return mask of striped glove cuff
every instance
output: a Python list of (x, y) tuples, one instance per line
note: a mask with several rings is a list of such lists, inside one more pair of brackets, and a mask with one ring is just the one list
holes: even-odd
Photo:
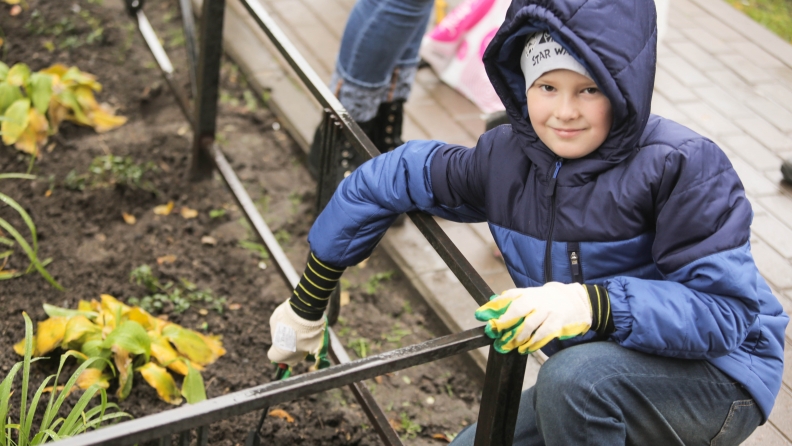
[(307, 320), (315, 321), (321, 319), (330, 297), (346, 267), (339, 267), (321, 261), (311, 252), (309, 256), (307, 266), (301, 279), (290, 298), (290, 304), (297, 315)]
[(609, 295), (606, 288), (602, 286), (583, 284), (590, 300), (592, 312), (592, 319), (591, 330), (596, 331), (598, 335), (605, 336), (615, 331), (615, 328), (611, 311)]

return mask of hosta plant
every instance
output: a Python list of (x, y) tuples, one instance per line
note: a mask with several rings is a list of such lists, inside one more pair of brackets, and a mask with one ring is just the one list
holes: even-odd
[[(57, 374), (49, 376), (41, 383), (30, 401), (28, 401), (28, 388), (30, 384), (30, 364), (40, 358), (34, 358), (34, 342), (32, 332), (32, 323), (27, 314), (23, 313), (25, 321), (25, 338), (22, 343), (23, 361), (16, 363), (0, 384), (0, 446), (16, 446), (36, 445), (76, 435), (91, 429), (99, 428), (102, 423), (108, 424), (130, 415), (119, 410), (116, 404), (108, 403), (105, 389), (99, 383), (88, 386), (82, 395), (66, 416), (59, 416), (61, 408), (72, 387), (87, 370), (107, 362), (107, 359), (97, 357), (85, 358), (81, 366), (76, 369), (64, 385), (57, 386), (66, 359), (79, 353), (70, 351), (61, 356)], [(10, 420), (9, 414), (12, 407), (11, 398), (15, 396), (11, 386), (21, 368), (21, 390), (16, 395), (19, 401), (19, 420)], [(51, 391), (39, 427), (33, 426), (34, 416), (39, 411), (39, 403), (47, 390)], [(98, 393), (101, 397), (100, 404), (88, 409), (88, 405)], [(47, 387), (51, 383), (55, 386)]]
[(125, 123), (127, 118), (114, 115), (111, 110), (95, 101), (94, 92), (101, 92), (101, 86), (93, 75), (81, 71), (77, 68), (56, 64), (38, 72), (32, 72), (26, 64), (18, 63), (10, 67), (0, 62), (0, 131), (3, 143), (35, 156), (46, 143), (48, 136), (56, 133), (61, 122), (67, 120), (78, 124), (92, 127), (98, 132), (108, 131)]
[[(181, 404), (183, 396), (189, 404), (206, 399), (205, 390), (200, 370), (212, 363), (225, 353), (219, 336), (205, 335), (155, 317), (139, 307), (131, 307), (120, 302), (112, 296), (103, 293), (100, 301), (80, 301), (76, 310), (60, 308), (45, 304), (44, 308), (49, 318), (39, 323), (33, 343), (35, 354), (42, 355), (59, 347), (71, 351), (80, 361), (95, 356), (108, 361), (93, 364), (82, 372), (75, 385), (80, 388), (88, 388), (94, 384), (108, 389), (111, 380), (117, 377), (118, 385), (116, 394), (120, 401), (125, 399), (131, 391), (135, 372), (139, 372), (145, 381), (156, 390), (162, 400), (175, 405)], [(184, 376), (181, 390), (171, 372)], [(19, 355), (23, 353), (23, 343), (19, 342), (14, 348)]]

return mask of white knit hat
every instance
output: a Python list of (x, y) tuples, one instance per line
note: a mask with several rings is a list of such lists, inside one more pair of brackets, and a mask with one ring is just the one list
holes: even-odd
[(539, 32), (533, 34), (528, 38), (521, 57), (520, 65), (525, 77), (526, 90), (532, 86), (535, 81), (545, 73), (559, 69), (567, 69), (573, 71), (589, 78), (593, 79), (584, 66), (580, 63), (558, 43), (556, 42), (548, 32)]

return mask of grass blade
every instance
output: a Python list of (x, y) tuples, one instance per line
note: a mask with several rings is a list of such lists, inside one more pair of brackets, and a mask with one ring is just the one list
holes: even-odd
[(58, 431), (58, 435), (67, 437), (74, 435), (73, 429), (75, 428), (76, 422), (80, 419), (83, 414), (84, 409), (96, 393), (96, 392), (100, 390), (104, 391), (98, 384), (94, 384), (86, 390), (72, 409), (64, 423)]
[(44, 389), (48, 383), (54, 376), (53, 374), (45, 379), (39, 387), (36, 393), (30, 403), (26, 420), (26, 424), (22, 425), (21, 430), (25, 436), (29, 438), (36, 409), (40, 398), (44, 391)]
[(0, 174), (0, 180), (5, 179), (26, 179), (33, 180), (38, 179), (36, 175), (17, 173), (6, 173), (4, 174)]
[(33, 248), (34, 253), (37, 253), (37, 235), (34, 223), (28, 213), (14, 200), (8, 196), (0, 192), (0, 200), (8, 205), (18, 212), (29, 229), (31, 233)]
[(40, 263), (35, 253), (24, 239), (15, 228), (2, 218), (0, 218), (0, 226), (12, 235), (24, 250), (35, 267), (46, 280), (57, 289), (63, 291), (63, 287), (53, 279)]
[(26, 312), (23, 312), (23, 315), (25, 323), (25, 353), (23, 363), (23, 369), (21, 393), (20, 414), (20, 427), (18, 441), (18, 446), (24, 446), (28, 443), (28, 439), (23, 433), (21, 427), (26, 425), (27, 395), (32, 352), (33, 348), (32, 343), (33, 336), (32, 331), (32, 321)]
[[(65, 399), (68, 395), (70, 390), (75, 384), (80, 374), (93, 363), (103, 361), (109, 364), (111, 363), (107, 359), (99, 357), (92, 357), (81, 364), (73, 373), (59, 394), (57, 399), (53, 405), (47, 409), (47, 413), (45, 413), (45, 417), (42, 422), (42, 429), (53, 428), (49, 424), (54, 417), (58, 412)], [(61, 362), (61, 367), (66, 358), (64, 357), (77, 356), (70, 352), (66, 352), (62, 357)], [(60, 435), (62, 429), (58, 431)], [(58, 375), (60, 372), (60, 368), (59, 366)], [(57, 387), (57, 380), (55, 384)]]
[(10, 430), (7, 436), (5, 434), (7, 428), (6, 423), (9, 407), (9, 402), (11, 390), (11, 386), (14, 378), (17, 373), (24, 362), (17, 362), (12, 368), (9, 373), (0, 384), (0, 446), (9, 446), (6, 440), (10, 441)]

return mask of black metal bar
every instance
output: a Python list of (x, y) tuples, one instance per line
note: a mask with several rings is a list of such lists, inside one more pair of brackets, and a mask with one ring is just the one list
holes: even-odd
[(198, 57), (195, 33), (195, 24), (194, 17), (190, 0), (179, 0), (180, 9), (181, 11), (188, 63), (188, 69), (190, 77), (191, 91), (193, 99), (197, 97), (197, 63)]
[(494, 348), (490, 346), (485, 380), (480, 407), (475, 439), (475, 446), (492, 446), (511, 445), (513, 441), (527, 358), (515, 351), (508, 354), (500, 354)]
[(176, 81), (173, 74), (174, 70), (170, 60), (155, 33), (142, 9), (136, 10), (136, 17), (138, 25), (138, 29), (160, 68), (163, 77), (174, 95), (179, 106), (187, 119), (192, 123), (189, 101), (187, 99), (183, 91)]
[(158, 446), (171, 446), (171, 435), (169, 432), (168, 434), (161, 436), (158, 440)]
[(190, 446), (191, 440), (191, 430), (187, 429), (189, 430), (185, 430), (180, 433), (179, 442), (179, 446)]
[(421, 232), (470, 294), (477, 303), (484, 305), (494, 293), (490, 287), (477, 272), (437, 223), (432, 216), (418, 212), (409, 212), (409, 216)]
[[(399, 446), (403, 445), (402, 441), (389, 422), (387, 416), (369, 391), (361, 381), (356, 383), (352, 383), (349, 387), (359, 404), (373, 424), (375, 429), (383, 442), (387, 446)], [(330, 356), (336, 363), (341, 364), (350, 363), (350, 359), (334, 332), (330, 331), (331, 344), (334, 348), (330, 350)]]
[(219, 84), (220, 80), (220, 68), (222, 53), (223, 24), (225, 5), (225, 0), (203, 0), (200, 25), (201, 47), (199, 52), (198, 79), (198, 89), (195, 104), (195, 119), (193, 149), (189, 176), (193, 180), (201, 180), (210, 178), (213, 168), (212, 157), (210, 151), (215, 139)]
[(198, 446), (207, 446), (208, 444), (209, 430), (209, 426), (207, 425), (203, 425), (198, 428), (198, 437), (197, 442)]
[(273, 382), (151, 415), (107, 427), (53, 443), (59, 446), (91, 446), (106, 445), (123, 446), (159, 438), (169, 433), (179, 432), (257, 410), (263, 407), (292, 400), (368, 379), (391, 372), (438, 360), (490, 344), (491, 340), (485, 334), (482, 327), (437, 338), (414, 345), (387, 352), (280, 381)]

